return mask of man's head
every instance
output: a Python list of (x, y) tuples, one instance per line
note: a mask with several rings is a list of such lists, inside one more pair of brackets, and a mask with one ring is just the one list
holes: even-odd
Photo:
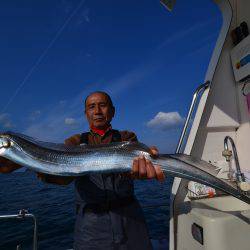
[(103, 129), (110, 125), (110, 123), (115, 113), (115, 109), (113, 105), (112, 101), (110, 97), (107, 93), (99, 91), (96, 91), (87, 96), (85, 100), (85, 113), (90, 126), (90, 127), (94, 126), (94, 127), (99, 129)]

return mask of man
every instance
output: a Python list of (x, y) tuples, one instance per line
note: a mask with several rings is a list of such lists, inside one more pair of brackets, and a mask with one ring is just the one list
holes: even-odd
[[(128, 249), (135, 250), (146, 249), (152, 249), (141, 208), (134, 196), (133, 179), (157, 178), (159, 180), (164, 180), (164, 174), (159, 166), (153, 166), (150, 161), (141, 156), (134, 159), (131, 173), (127, 174), (92, 174), (80, 177), (59, 177), (42, 174), (38, 174), (38, 177), (45, 182), (66, 185), (75, 179), (76, 199), (76, 217), (74, 243), (74, 250), (94, 250), (115, 249), (119, 250)], [(82, 134), (77, 134), (65, 140), (65, 144), (70, 145), (78, 145), (82, 143), (91, 144), (99, 144), (123, 141), (138, 141), (134, 133), (126, 131), (118, 131), (111, 128), (111, 121), (115, 114), (115, 109), (111, 99), (107, 93), (98, 91), (91, 94), (85, 99), (85, 114), (89, 123), (90, 131)], [(13, 163), (7, 162), (4, 169), (4, 172), (15, 170), (18, 166)], [(153, 147), (151, 149), (153, 157), (158, 155), (157, 149)]]

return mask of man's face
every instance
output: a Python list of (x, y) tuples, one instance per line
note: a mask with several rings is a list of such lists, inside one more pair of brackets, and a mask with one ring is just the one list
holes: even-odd
[(114, 115), (115, 110), (114, 109), (110, 104), (107, 97), (103, 94), (99, 93), (94, 93), (88, 97), (86, 101), (85, 112), (87, 119), (89, 123), (90, 127), (93, 126), (99, 129), (102, 129), (109, 125)]

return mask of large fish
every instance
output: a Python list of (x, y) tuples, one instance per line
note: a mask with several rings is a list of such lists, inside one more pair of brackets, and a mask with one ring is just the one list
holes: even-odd
[(38, 172), (62, 176), (78, 176), (93, 173), (105, 173), (124, 172), (131, 171), (132, 162), (135, 157), (142, 155), (151, 160), (153, 164), (160, 165), (166, 174), (183, 178), (198, 182), (220, 190), (250, 204), (250, 195), (242, 192), (237, 187), (236, 183), (231, 182), (217, 178), (216, 176), (218, 172), (214, 166), (202, 160), (197, 159), (187, 155), (182, 154), (166, 155), (160, 154), (158, 158), (154, 159), (150, 156), (148, 147), (144, 144), (132, 142), (126, 142), (97, 145), (83, 145), (71, 147), (61, 144), (42, 142), (30, 137), (12, 132), (0, 133), (0, 156), (4, 157), (12, 161)]

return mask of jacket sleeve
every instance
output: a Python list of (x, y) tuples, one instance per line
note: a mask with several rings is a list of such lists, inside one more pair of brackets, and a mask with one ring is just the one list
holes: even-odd
[(5, 158), (1, 157), (0, 158), (0, 173), (9, 173), (18, 169), (22, 167), (22, 166), (11, 161)]
[(76, 134), (68, 138), (64, 141), (64, 144), (69, 146), (80, 145), (81, 141), (80, 142), (81, 138), (81, 134)]
[(135, 133), (130, 131), (120, 131), (122, 141), (129, 141), (138, 142), (138, 141), (137, 137)]

